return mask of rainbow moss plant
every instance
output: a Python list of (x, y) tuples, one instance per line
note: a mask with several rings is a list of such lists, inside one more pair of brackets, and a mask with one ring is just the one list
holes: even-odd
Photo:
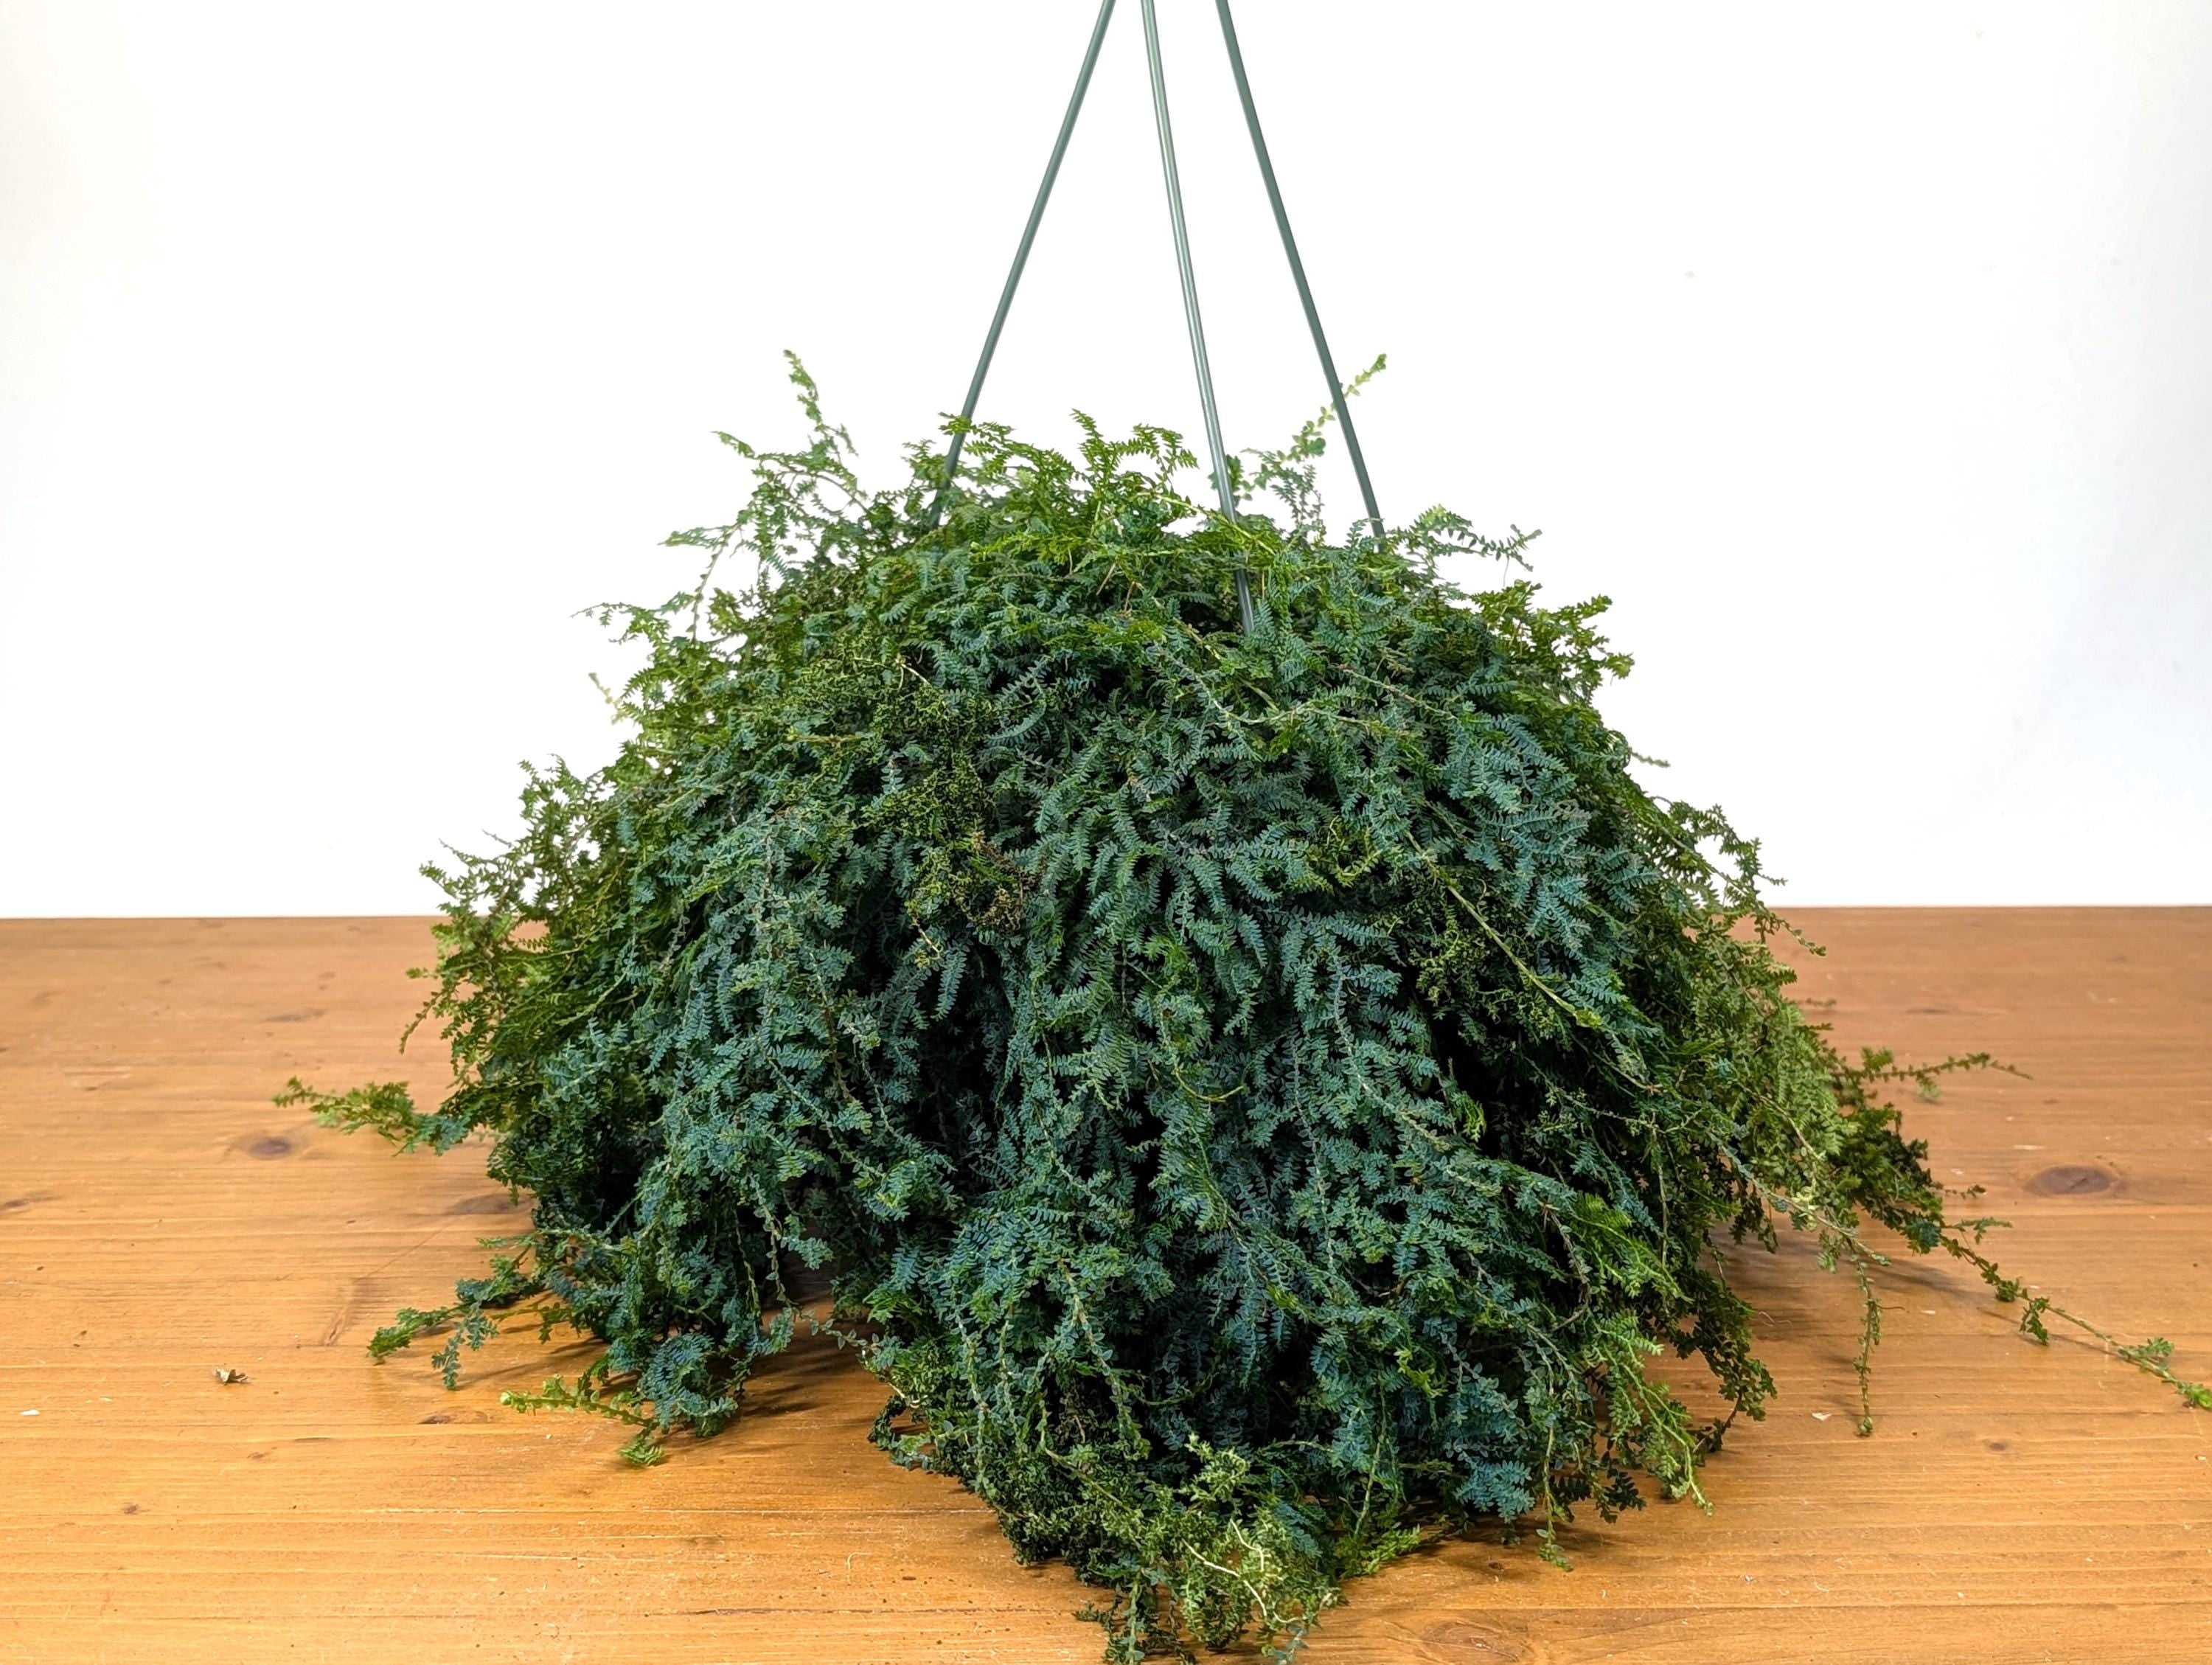
[[(1073, 459), (979, 425), (940, 524), (929, 514), (942, 457), (918, 447), (903, 489), (865, 493), (795, 362), (811, 444), (752, 460), (755, 490), (730, 526), (677, 535), (711, 553), (699, 586), (662, 605), (609, 611), (649, 657), (619, 701), (629, 738), (603, 771), (533, 770), (514, 843), (430, 871), (447, 893), (432, 999), (460, 1085), (427, 1112), (394, 1085), (295, 1096), (332, 1121), (441, 1150), (485, 1134), (491, 1174), (534, 1200), (534, 1224), (445, 1308), (403, 1313), (376, 1352), (443, 1328), (445, 1372), (518, 1308), (604, 1341), (598, 1363), (520, 1403), (591, 1407), (637, 1424), (641, 1461), (674, 1429), (710, 1435), (735, 1416), (749, 1373), (793, 1334), (792, 1264), (834, 1269), (834, 1325), (890, 1390), (874, 1437), (896, 1461), (955, 1475), (993, 1508), (1021, 1558), (1061, 1557), (1094, 1586), (1114, 1659), (1254, 1637), (1287, 1651), (1341, 1586), (1430, 1535), (1486, 1517), (1552, 1539), (1570, 1510), (1688, 1493), (1719, 1434), (1646, 1371), (1654, 1354), (1696, 1355), (1731, 1415), (1758, 1414), (1771, 1391), (1727, 1255), (1788, 1224), (1859, 1275), (1875, 1341), (1869, 1226), (1972, 1261), (2038, 1336), (2055, 1310), (1984, 1259), (1880, 1092), (1926, 1073), (1841, 1057), (1789, 1000), (1753, 847), (1717, 813), (1654, 796), (1592, 696), (1626, 665), (1592, 628), (1601, 603), (1545, 609), (1516, 568), (1527, 539), (1481, 538), (1450, 513), (1331, 542), (1313, 488), (1319, 425), (1244, 471), (1253, 505), (1233, 524), (1177, 489), (1191, 459), (1171, 433), (1085, 434)], [(1497, 588), (1460, 590), (1439, 574), (1480, 559), (1507, 569)], [(2156, 1341), (2125, 1352), (2193, 1398)], [(1260, 627), (1238, 629), (1237, 565), (1250, 571)], [(716, 585), (732, 555), (760, 576), (750, 592)]]

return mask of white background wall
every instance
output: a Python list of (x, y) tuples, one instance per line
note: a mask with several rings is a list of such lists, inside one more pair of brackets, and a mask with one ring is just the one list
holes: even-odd
[[(613, 739), (586, 672), (613, 663), (581, 605), (661, 597), (690, 573), (664, 532), (726, 515), (744, 477), (710, 430), (794, 437), (777, 349), (804, 353), (878, 479), (961, 393), (1091, 21), (1090, 0), (606, 6), (0, 0), (0, 915), (422, 911), (419, 860), (509, 825), (520, 757), (604, 757)], [(1393, 361), (1358, 414), (1386, 512), (1447, 501), (1487, 525), (1543, 527), (1537, 571), (1557, 599), (1606, 592), (1639, 669), (1607, 708), (1684, 795), (1719, 799), (1766, 842), (1790, 902), (2212, 902), (2212, 5), (2151, 3), (1643, 7), (1244, 0), (1245, 50), (1339, 362)], [(1144, 88), (1137, 5), (1125, 0), (982, 411), (1062, 440), (1074, 404), (1106, 420), (1197, 424)], [(1205, 0), (1160, 0), (1198, 266), (1231, 445), (1276, 441), (1321, 400)]]

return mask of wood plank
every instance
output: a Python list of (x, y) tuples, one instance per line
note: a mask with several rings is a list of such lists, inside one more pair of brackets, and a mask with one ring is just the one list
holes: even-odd
[[(428, 951), (419, 920), (0, 922), (0, 1661), (272, 1660), (1096, 1661), (1100, 1632), (1073, 1617), (1085, 1594), (1063, 1568), (1018, 1569), (985, 1510), (949, 1482), (893, 1469), (865, 1440), (882, 1391), (846, 1354), (808, 1343), (764, 1374), (738, 1426), (643, 1473), (620, 1464), (612, 1426), (501, 1411), (496, 1395), (580, 1362), (582, 1352), (503, 1340), (447, 1395), (420, 1358), (371, 1364), (362, 1344), (397, 1305), (429, 1303), (481, 1261), (473, 1240), (520, 1224), (471, 1155), (398, 1157), (270, 1106), (283, 1079), (443, 1079), (434, 1043), (398, 1060), (393, 1042), (421, 988), (399, 975)], [(1890, 1279), (1874, 1438), (1853, 1437), (1851, 1293), (1797, 1245), (1743, 1262), (1783, 1397), (1709, 1468), (1713, 1515), (1673, 1504), (1570, 1534), (1571, 1574), (1490, 1541), (1449, 1545), (1355, 1585), (1310, 1647), (1314, 1665), (1627, 1662), (2125, 1661), (2212, 1656), (2212, 1423), (2090, 1346), (2027, 1346), (1953, 1268), (1916, 1262)], [(1942, 1176), (1989, 1186), (1990, 1209), (2015, 1221), (2002, 1257), (2127, 1335), (2168, 1334), (2186, 1372), (2212, 1375), (2212, 1324), (2202, 1291), (2212, 1231), (2212, 909), (1808, 911), (1802, 922), (1830, 948), (1802, 987), (1848, 1043), (1891, 1043), (1912, 1057), (1988, 1048), (2028, 1073), (1967, 1079), (1911, 1115)]]

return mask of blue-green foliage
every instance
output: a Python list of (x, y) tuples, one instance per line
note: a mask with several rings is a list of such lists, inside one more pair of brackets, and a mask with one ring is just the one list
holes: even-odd
[[(1729, 1406), (1756, 1416), (1771, 1386), (1714, 1244), (1790, 1218), (1866, 1273), (1865, 1218), (1969, 1255), (1920, 1158), (1869, 1094), (1887, 1060), (1846, 1066), (1786, 998), (1750, 847), (1716, 814), (1654, 798), (1591, 700), (1625, 666), (1592, 629), (1600, 604), (1545, 610), (1525, 580), (1464, 592), (1438, 577), (1443, 559), (1521, 556), (1438, 510), (1383, 537), (1329, 542), (1311, 488), (1316, 429), (1249, 471), (1258, 506), (1231, 525), (1179, 494), (1180, 442), (1153, 428), (1064, 457), (979, 427), (942, 526), (922, 530), (939, 459), (918, 448), (905, 490), (863, 494), (799, 372), (813, 444), (754, 460), (757, 489), (736, 523), (675, 539), (759, 565), (763, 581), (616, 615), (651, 657), (621, 702), (634, 732), (605, 771), (534, 773), (518, 843), (437, 872), (450, 896), (434, 998), (463, 1084), (427, 1115), (388, 1087), (315, 1100), (330, 1117), (440, 1148), (488, 1133), (492, 1174), (535, 1198), (535, 1228), (451, 1308), (404, 1315), (381, 1349), (452, 1321), (445, 1365), (522, 1300), (605, 1341), (587, 1377), (520, 1401), (607, 1409), (658, 1435), (724, 1425), (755, 1363), (787, 1340), (790, 1257), (836, 1270), (836, 1320), (893, 1392), (876, 1437), (896, 1460), (955, 1474), (994, 1507), (1022, 1557), (1061, 1556), (1095, 1584), (1117, 1658), (1238, 1635), (1291, 1644), (1339, 1587), (1434, 1530), (1486, 1516), (1549, 1531), (1573, 1504), (1634, 1505), (1640, 1475), (1679, 1495), (1717, 1435), (1644, 1374), (1652, 1354), (1701, 1355)], [(1232, 575), (1250, 568), (1261, 628), (1239, 632)]]

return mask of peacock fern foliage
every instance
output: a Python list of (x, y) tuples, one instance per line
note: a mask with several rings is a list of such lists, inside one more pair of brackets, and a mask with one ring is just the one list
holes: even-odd
[[(793, 1265), (834, 1272), (834, 1326), (890, 1388), (874, 1438), (897, 1462), (954, 1475), (993, 1507), (1020, 1558), (1062, 1558), (1094, 1586), (1114, 1660), (1252, 1636), (1288, 1651), (1340, 1587), (1431, 1534), (1486, 1517), (1553, 1537), (1578, 1504), (1609, 1517), (1651, 1488), (1691, 1497), (1718, 1433), (1646, 1370), (1656, 1354), (1700, 1358), (1728, 1411), (1757, 1416), (1771, 1391), (1727, 1255), (1787, 1222), (1860, 1277), (1875, 1340), (1869, 1224), (1973, 1261), (2004, 1299), (2026, 1296), (1982, 1255), (1880, 1092), (1905, 1072), (1878, 1054), (1846, 1061), (1789, 999), (1753, 846), (1716, 812), (1654, 796), (1593, 697), (1627, 665), (1594, 628), (1602, 602), (1546, 608), (1517, 568), (1528, 538), (1487, 538), (1447, 511), (1332, 542), (1314, 488), (1319, 424), (1240, 472), (1241, 518), (1201, 510), (1176, 483), (1193, 461), (1170, 432), (1084, 433), (1073, 458), (978, 425), (937, 520), (942, 454), (918, 446), (903, 489), (867, 493), (794, 360), (810, 444), (750, 459), (755, 489), (731, 524), (676, 535), (709, 557), (699, 584), (666, 604), (607, 611), (647, 659), (618, 699), (628, 736), (606, 769), (532, 770), (515, 842), (428, 870), (447, 896), (428, 1011), (450, 1042), (459, 1085), (429, 1111), (389, 1084), (331, 1096), (292, 1087), (329, 1121), (441, 1151), (485, 1134), (490, 1174), (534, 1200), (534, 1224), (445, 1308), (403, 1313), (376, 1352), (444, 1328), (444, 1371), (518, 1310), (605, 1342), (584, 1376), (519, 1402), (598, 1409), (637, 1425), (633, 1456), (730, 1423), (750, 1372), (793, 1334)], [(1495, 588), (1457, 589), (1441, 574), (1478, 558), (1507, 570)], [(1233, 578), (1249, 571), (1260, 625), (1240, 631)], [(2129, 1354), (2172, 1382), (2155, 1342)]]

